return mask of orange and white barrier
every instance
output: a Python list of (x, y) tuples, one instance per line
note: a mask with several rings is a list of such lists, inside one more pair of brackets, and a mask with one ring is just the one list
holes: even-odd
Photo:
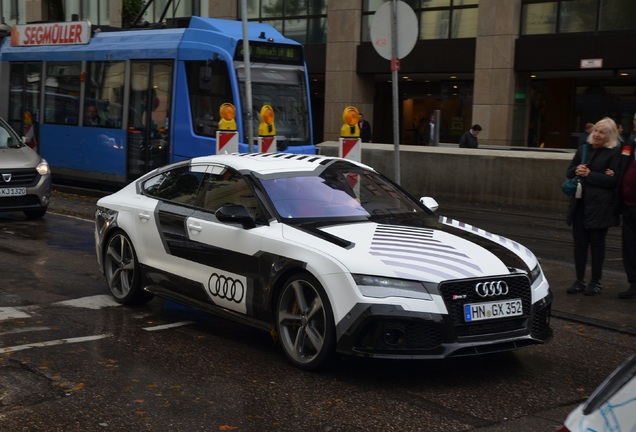
[(216, 154), (226, 154), (237, 153), (239, 150), (239, 146), (238, 131), (220, 131), (220, 130), (216, 132)]
[(276, 136), (258, 136), (258, 153), (274, 153), (277, 151), (276, 144)]
[(353, 138), (339, 138), (339, 156), (343, 158), (359, 162), (361, 162), (361, 140), (358, 136)]

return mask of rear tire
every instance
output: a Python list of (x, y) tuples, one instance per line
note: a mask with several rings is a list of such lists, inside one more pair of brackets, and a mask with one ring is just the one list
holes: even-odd
[(285, 354), (292, 364), (299, 368), (306, 370), (315, 370), (324, 368), (332, 362), (335, 356), (335, 327), (333, 313), (327, 296), (321, 285), (313, 276), (306, 274), (291, 277), (285, 284), (281, 292), (276, 313), (278, 334)]
[(110, 237), (104, 255), (104, 272), (108, 286), (113, 296), (118, 303), (130, 305), (135, 304), (142, 304), (147, 302), (153, 298), (153, 295), (143, 290), (141, 284), (140, 268), (134, 248), (130, 239), (125, 233), (119, 231)]

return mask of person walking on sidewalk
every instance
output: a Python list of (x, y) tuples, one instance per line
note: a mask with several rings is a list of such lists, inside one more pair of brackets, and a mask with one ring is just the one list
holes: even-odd
[[(624, 299), (636, 298), (636, 150), (636, 134), (632, 133), (629, 141), (624, 143), (621, 153), (621, 160), (620, 203), (622, 218), (622, 258), (624, 267), (629, 285), (627, 290), (618, 294), (618, 297)], [(636, 125), (636, 113), (634, 119)]]
[(482, 127), (478, 124), (474, 124), (470, 130), (464, 133), (460, 139), (459, 144), (459, 148), (478, 148), (478, 136), (482, 129)]
[[(566, 177), (571, 178), (577, 176), (581, 178), (582, 190), (572, 199), (569, 209), (567, 221), (572, 227), (574, 246), (574, 259), (576, 274), (576, 280), (566, 292), (572, 294), (582, 292), (591, 296), (600, 294), (602, 290), (601, 280), (606, 248), (606, 238), (609, 227), (618, 225), (618, 213), (616, 209), (616, 190), (619, 179), (620, 148), (618, 146), (618, 133), (616, 123), (611, 119), (606, 117), (595, 124), (586, 144), (578, 149), (567, 170)], [(584, 283), (588, 253), (588, 248), (591, 253), (591, 280), (588, 286)], [(582, 153), (586, 153), (586, 159), (582, 160)]]

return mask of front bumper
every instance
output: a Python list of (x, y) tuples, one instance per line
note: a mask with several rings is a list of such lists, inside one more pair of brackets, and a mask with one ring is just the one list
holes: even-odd
[[(482, 354), (512, 350), (549, 341), (553, 335), (550, 323), (552, 296), (549, 290), (547, 296), (531, 304), (530, 288), (526, 279), (512, 278), (507, 280), (511, 287), (511, 293), (501, 298), (521, 298), (523, 303), (523, 314), (519, 316), (492, 319), (466, 323), (463, 314), (463, 305), (480, 300), (471, 296), (469, 287), (473, 287), (475, 280), (457, 281), (440, 286), (440, 292), (449, 313), (433, 313), (409, 311), (398, 305), (358, 303), (337, 326), (337, 349), (340, 353), (358, 356), (403, 359), (431, 359)], [(463, 298), (459, 302), (456, 297)]]
[(14, 180), (10, 183), (2, 183), (0, 187), (26, 187), (26, 195), (18, 196), (14, 196), (0, 197), (0, 211), (23, 211), (45, 209), (48, 207), (51, 196), (51, 175), (49, 174), (43, 176), (38, 174), (33, 168), (28, 170), (4, 170), (11, 173)]

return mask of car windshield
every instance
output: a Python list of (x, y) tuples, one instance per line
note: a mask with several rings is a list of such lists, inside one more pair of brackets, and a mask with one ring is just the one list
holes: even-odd
[(363, 217), (378, 220), (428, 214), (415, 201), (378, 173), (347, 163), (334, 163), (318, 174), (312, 175), (303, 174), (286, 175), (261, 181), (279, 215), (283, 218), (320, 218), (345, 217)]
[(16, 135), (11, 133), (3, 124), (0, 124), (0, 149), (7, 148), (19, 148), (24, 145), (20, 139)]

